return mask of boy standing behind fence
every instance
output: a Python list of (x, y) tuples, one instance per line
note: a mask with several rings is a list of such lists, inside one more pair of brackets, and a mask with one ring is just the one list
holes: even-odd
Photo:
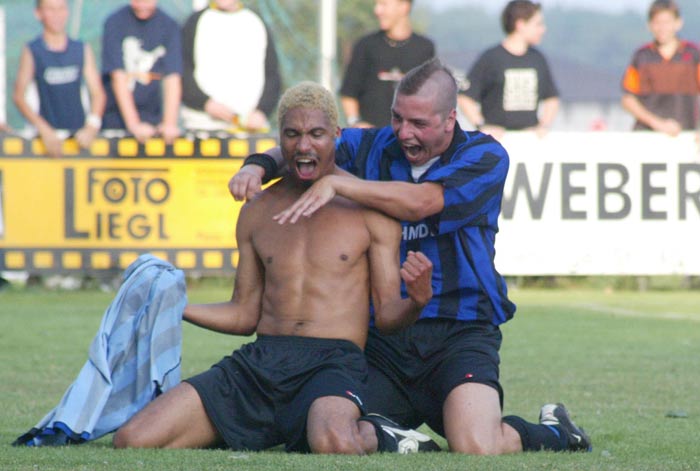
[(688, 41), (679, 39), (678, 34), (684, 24), (678, 6), (674, 0), (656, 0), (650, 6), (648, 16), (648, 25), (654, 40), (638, 49), (633, 55), (632, 60), (625, 73), (622, 84), (624, 94), (622, 100), (623, 107), (636, 118), (634, 130), (653, 130), (675, 137), (683, 130), (696, 129), (698, 117), (698, 108), (697, 101), (700, 90), (700, 50)]
[[(62, 150), (62, 139), (56, 130), (67, 130), (75, 136), (81, 147), (88, 147), (101, 127), (101, 119), (105, 105), (105, 96), (92, 50), (88, 44), (69, 38), (66, 32), (66, 25), (69, 14), (67, 0), (36, 0), (35, 15), (43, 26), (43, 33), (23, 47), (14, 90), (14, 101), (18, 109), (37, 130), (46, 148), (47, 154), (53, 157), (60, 157)], [(31, 107), (25, 97), (27, 89), (32, 81), (36, 82), (39, 99), (39, 108), (38, 112)], [(84, 81), (90, 96), (90, 111), (86, 116), (80, 93)]]
[(468, 76), (468, 86), (459, 94), (459, 104), (462, 111), (473, 126), (498, 139), (502, 137), (506, 130), (533, 130), (540, 136), (544, 136), (552, 125), (560, 106), (559, 94), (546, 58), (536, 47), (541, 42), (546, 30), (541, 4), (529, 0), (512, 0), (506, 6), (501, 15), (502, 28), (506, 35), (501, 43), (486, 50), (471, 67)]

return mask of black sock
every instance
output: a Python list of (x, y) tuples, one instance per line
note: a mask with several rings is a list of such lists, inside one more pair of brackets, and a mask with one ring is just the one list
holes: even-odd
[(519, 417), (515, 416), (508, 416), (501, 419), (507, 424), (514, 428), (520, 436), (523, 448), (523, 451), (533, 451), (548, 450), (559, 451), (566, 450), (568, 446), (566, 438), (556, 426), (552, 426), (530, 423)]

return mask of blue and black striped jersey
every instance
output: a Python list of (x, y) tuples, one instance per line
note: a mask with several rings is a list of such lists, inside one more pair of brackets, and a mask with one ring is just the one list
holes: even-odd
[[(505, 280), (497, 271), (494, 264), (496, 235), (504, 185), (508, 170), (509, 159), (506, 151), (496, 140), (480, 132), (464, 132), (456, 125), (454, 137), (448, 150), (414, 183), (431, 182), (440, 183), (444, 188), (444, 211), (417, 222), (402, 222), (403, 238), (401, 245), (401, 262), (405, 261), (407, 250), (422, 251), (433, 263), (433, 298), (421, 314), (421, 318), (446, 318), (467, 321), (486, 321), (498, 325), (513, 317), (516, 307), (508, 298)], [(405, 159), (391, 127), (375, 129), (345, 129), (336, 144), (336, 164), (348, 171), (366, 180), (414, 182), (409, 162)]]

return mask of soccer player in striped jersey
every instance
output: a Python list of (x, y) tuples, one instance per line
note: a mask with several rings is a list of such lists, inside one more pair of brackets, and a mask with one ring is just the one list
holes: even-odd
[[(566, 409), (562, 404), (545, 404), (540, 413), (540, 423), (530, 423), (517, 416), (502, 417), (503, 392), (499, 382), (500, 325), (512, 318), (516, 306), (508, 299), (506, 284), (494, 265), (497, 224), (509, 162), (507, 152), (495, 139), (482, 133), (461, 131), (456, 119), (457, 86), (451, 72), (435, 59), (410, 71), (398, 84), (392, 108), (392, 126), (379, 129), (345, 129), (336, 143), (336, 163), (354, 175), (329, 175), (318, 180), (291, 206), (274, 217), (281, 224), (298, 223), (339, 195), (379, 210), (403, 221), (402, 258), (419, 249), (433, 262), (433, 298), (423, 309), (417, 323), (396, 334), (383, 336), (371, 327), (365, 351), (370, 368), (368, 408), (411, 427), (425, 423), (447, 439), (451, 451), (474, 454), (498, 454), (532, 450), (590, 450), (590, 438), (572, 422)], [(285, 172), (277, 148), (266, 153), (265, 166), (247, 165), (229, 182), (230, 192), (238, 199), (254, 197), (268, 176)], [(251, 161), (261, 161), (259, 153)]]

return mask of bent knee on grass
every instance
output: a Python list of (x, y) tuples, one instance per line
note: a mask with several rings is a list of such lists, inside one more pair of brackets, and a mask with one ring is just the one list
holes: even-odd
[(518, 434), (510, 427), (502, 423), (502, 415), (497, 391), (489, 386), (476, 383), (466, 383), (455, 388), (448, 396), (445, 402), (443, 412), (446, 436), (450, 450), (459, 453), (478, 455), (496, 455), (521, 451), (520, 439)]
[(324, 397), (314, 401), (309, 411), (307, 421), (307, 438), (312, 452), (322, 454), (366, 454), (369, 447), (361, 435), (357, 420), (360, 415), (359, 408), (352, 402), (342, 397)]
[(513, 428), (499, 420), (497, 422), (493, 422), (486, 426), (479, 428), (464, 426), (457, 429), (452, 429), (447, 438), (450, 451), (458, 453), (474, 455), (495, 455), (515, 453), (522, 451), (522, 447), (519, 435)]
[(114, 447), (118, 449), (133, 448), (141, 448), (145, 447), (141, 442), (137, 434), (133, 433), (127, 424), (118, 429), (113, 437), (112, 443)]
[(365, 454), (359, 434), (354, 431), (351, 427), (345, 427), (338, 426), (334, 427), (328, 427), (323, 429), (323, 433), (317, 433), (309, 437), (309, 445), (313, 453), (322, 454)]
[(450, 451), (457, 453), (476, 455), (497, 455), (511, 452), (505, 444), (503, 438), (492, 433), (487, 436), (484, 434), (472, 434), (464, 433), (456, 437), (451, 437), (448, 441)]
[(208, 446), (216, 442), (219, 437), (214, 426), (208, 416), (196, 390), (189, 384), (184, 382), (154, 400), (132, 418), (116, 432), (113, 438), (113, 444), (115, 448), (198, 448)]

